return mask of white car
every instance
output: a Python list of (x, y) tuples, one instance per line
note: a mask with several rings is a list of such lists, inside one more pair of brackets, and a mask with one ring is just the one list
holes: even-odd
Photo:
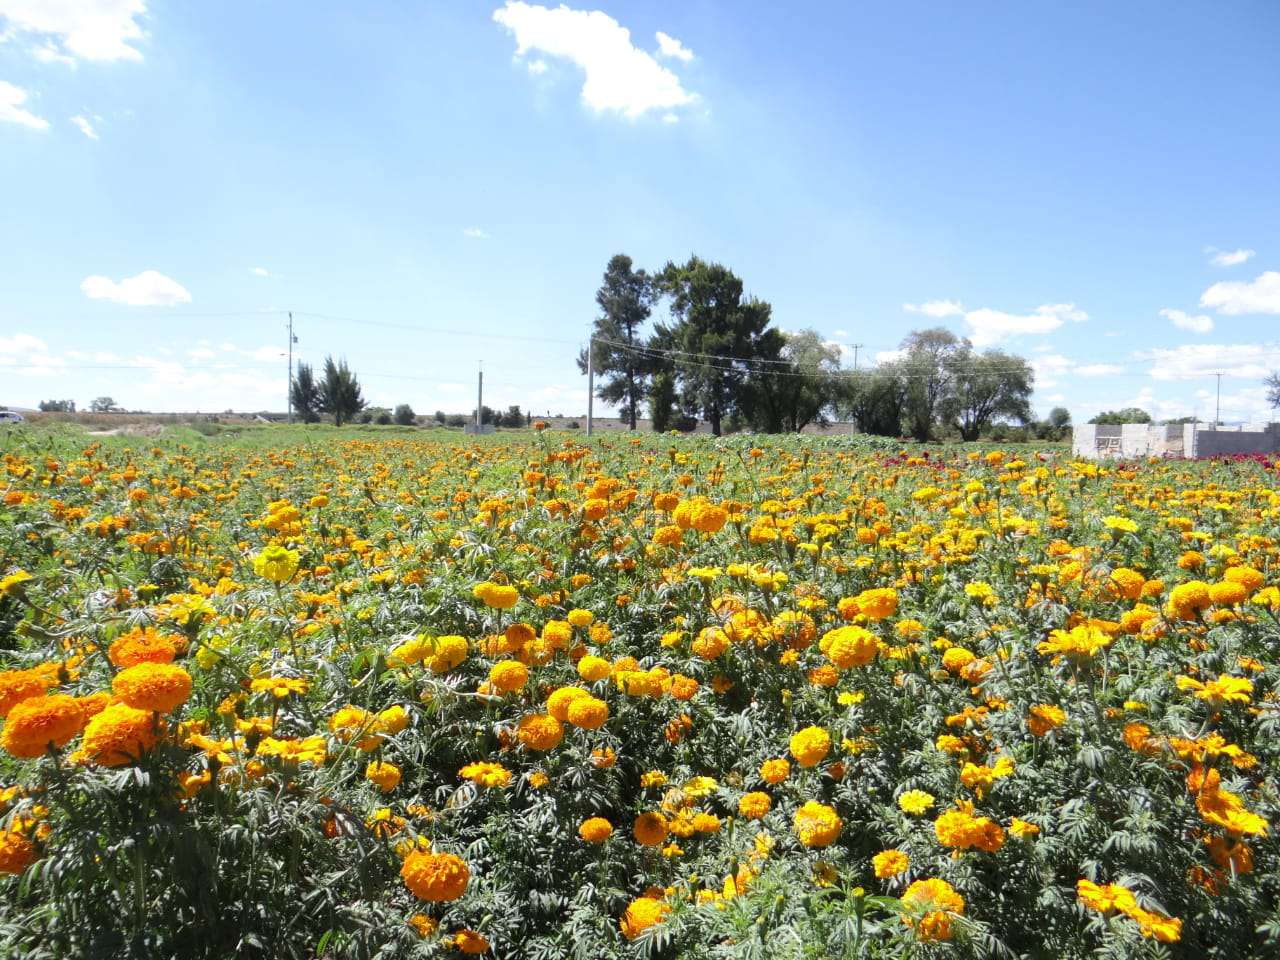
[(7, 423), (21, 423), (25, 422), (25, 418), (21, 414), (14, 411), (6, 410), (0, 410), (0, 424)]

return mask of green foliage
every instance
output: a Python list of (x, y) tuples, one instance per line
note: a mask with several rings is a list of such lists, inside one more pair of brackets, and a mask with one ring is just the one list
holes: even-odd
[(1109, 425), (1125, 424), (1129, 423), (1148, 424), (1152, 422), (1150, 414), (1140, 408), (1122, 408), (1118, 411), (1107, 411), (1096, 415), (1088, 421), (1090, 424)]
[(327, 356), (323, 367), (323, 378), (318, 385), (319, 411), (332, 415), (336, 426), (340, 426), (354, 418), (365, 406), (359, 382), (355, 375), (348, 367), (345, 359), (335, 362), (332, 356)]

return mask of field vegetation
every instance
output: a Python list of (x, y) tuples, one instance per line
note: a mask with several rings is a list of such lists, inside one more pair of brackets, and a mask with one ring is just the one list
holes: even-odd
[(151, 437), (92, 437), (66, 426), (0, 433), (0, 955), (31, 958), (127, 956), (608, 958), (1249, 957), (1280, 952), (1280, 869), (1277, 865), (1280, 494), (1270, 461), (1075, 463), (1059, 447), (907, 446), (879, 438), (604, 436), (536, 430), (477, 438), (399, 428), (253, 428), (209, 437), (182, 427)]

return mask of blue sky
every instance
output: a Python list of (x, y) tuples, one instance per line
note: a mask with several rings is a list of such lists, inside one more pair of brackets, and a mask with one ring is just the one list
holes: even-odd
[(1213, 415), (1214, 372), (1221, 371), (1224, 420), (1266, 416), (1260, 377), (1280, 364), (1280, 11), (1275, 2), (1004, 4), (590, 3), (561, 7), (521, 3), (188, 3), (171, 0), (0, 0), (0, 402), (31, 406), (43, 398), (111, 396), (129, 407), (158, 410), (284, 407), (284, 310), (294, 310), (301, 360), (345, 354), (374, 403), (463, 411), (473, 403), (475, 364), (484, 360), (490, 405), (575, 414), (585, 410), (585, 384), (572, 360), (594, 314), (593, 296), (608, 257), (621, 250), (650, 268), (692, 253), (730, 265), (786, 329), (815, 328), (867, 362), (888, 355), (912, 328), (938, 323), (1036, 362), (1038, 410), (1065, 404), (1077, 417), (1136, 403), (1158, 416)]

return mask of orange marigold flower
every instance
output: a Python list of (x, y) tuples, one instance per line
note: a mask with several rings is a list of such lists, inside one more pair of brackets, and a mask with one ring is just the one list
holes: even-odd
[(404, 859), (400, 874), (408, 889), (419, 899), (434, 902), (452, 901), (461, 897), (466, 890), (470, 877), (470, 871), (466, 863), (457, 856), (447, 853), (438, 854), (422, 849), (415, 849)]
[(585, 820), (580, 824), (578, 832), (580, 837), (588, 843), (599, 844), (604, 843), (612, 834), (614, 828), (608, 820), (602, 817), (593, 817)]
[(620, 929), (628, 941), (633, 941), (649, 928), (664, 921), (670, 911), (669, 905), (655, 897), (645, 896), (632, 901), (619, 921)]
[(114, 677), (111, 688), (126, 704), (137, 709), (167, 713), (184, 703), (191, 694), (192, 679), (185, 669), (173, 664), (144, 662), (123, 670)]
[(88, 721), (83, 736), (83, 753), (85, 757), (102, 766), (115, 767), (135, 762), (143, 753), (152, 749), (157, 741), (157, 723), (152, 712), (135, 708), (125, 703), (117, 703), (108, 706)]
[(16, 704), (9, 713), (4, 725), (2, 739), (4, 749), (15, 757), (31, 758), (38, 757), (50, 749), (63, 747), (84, 729), (87, 718), (80, 702), (74, 697), (63, 694), (55, 694), (29, 698)]
[(831, 746), (831, 739), (829, 734), (822, 728), (810, 726), (792, 735), (789, 744), (790, 753), (802, 767), (813, 767), (822, 761), (829, 753)]

